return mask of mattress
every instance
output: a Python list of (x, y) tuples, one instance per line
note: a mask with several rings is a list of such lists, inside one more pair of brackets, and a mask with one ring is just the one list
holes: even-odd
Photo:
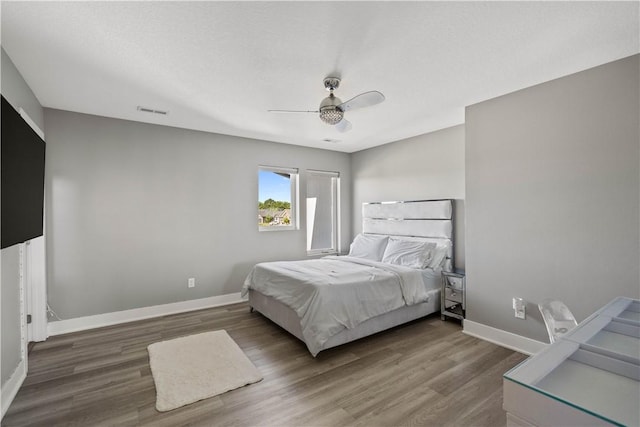
[[(321, 351), (341, 345), (394, 327), (440, 311), (440, 289), (434, 289), (429, 292), (429, 300), (423, 303), (403, 307), (367, 320), (352, 329), (345, 329), (329, 338), (322, 346)], [(300, 319), (294, 311), (282, 303), (255, 290), (249, 290), (249, 303), (251, 307), (305, 343), (300, 324)]]
[(314, 343), (307, 342), (302, 331), (301, 320), (296, 311), (274, 298), (251, 288), (248, 292), (250, 306), (272, 321), (280, 326), (302, 341), (305, 342), (314, 356), (320, 351), (362, 338), (393, 327), (425, 316), (440, 310), (441, 272), (425, 268), (421, 273), (427, 295), (426, 301), (417, 304), (407, 305), (368, 319), (351, 328), (344, 328), (330, 337), (319, 347)]

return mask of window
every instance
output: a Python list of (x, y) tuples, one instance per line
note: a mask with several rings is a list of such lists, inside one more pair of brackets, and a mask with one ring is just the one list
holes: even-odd
[(339, 212), (339, 172), (314, 171), (310, 170), (307, 173), (307, 253), (312, 255), (338, 252), (339, 230), (338, 224)]
[(297, 216), (298, 169), (263, 166), (259, 166), (259, 173), (258, 221), (259, 231), (286, 230), (297, 229), (298, 225)]

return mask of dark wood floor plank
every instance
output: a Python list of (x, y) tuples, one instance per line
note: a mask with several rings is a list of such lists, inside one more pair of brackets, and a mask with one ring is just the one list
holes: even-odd
[(152, 427), (171, 427), (188, 424), (198, 425), (198, 419), (204, 425), (218, 425), (213, 415), (215, 411), (221, 409), (224, 405), (219, 395), (194, 404), (185, 406), (168, 412), (159, 412), (155, 409), (155, 405), (147, 405), (139, 409), (138, 414), (138, 425)]
[[(462, 382), (456, 392), (432, 405), (413, 415), (412, 419), (408, 420), (408, 424), (417, 425), (461, 425), (459, 419), (475, 408), (479, 404), (486, 400), (486, 396), (502, 388), (502, 374), (525, 358), (523, 355), (512, 352), (507, 359), (501, 361), (485, 371), (466, 382)], [(492, 410), (499, 414), (492, 418), (499, 418), (500, 422), (494, 425), (506, 425), (506, 417), (500, 406), (494, 406)], [(479, 425), (476, 421), (470, 425)]]
[[(502, 373), (523, 360), (525, 356), (464, 334), (456, 322), (440, 320), (438, 315), (433, 315), (340, 347), (321, 352), (316, 358), (311, 356), (303, 343), (242, 303), (233, 305), (167, 316), (54, 337), (33, 346), (29, 358), (29, 374), (2, 422), (3, 426), (61, 425), (68, 426), (125, 425), (161, 426), (265, 426), (325, 426), (452, 425), (504, 426), (506, 422), (502, 404)], [(162, 414), (155, 410), (155, 388), (149, 365), (147, 346), (153, 342), (225, 328), (265, 377), (263, 381)]]
[[(444, 401), (444, 397), (429, 388), (420, 388), (418, 389), (408, 390), (403, 394), (389, 395), (387, 400), (381, 404), (371, 409), (370, 411), (359, 416), (353, 425), (359, 427), (382, 426), (419, 425), (428, 425), (430, 424), (413, 424), (408, 421), (412, 419), (414, 413), (418, 412), (426, 408), (430, 408), (436, 403)], [(436, 423), (431, 425), (436, 426)]]
[(94, 391), (101, 390), (105, 387), (113, 384), (126, 383), (141, 378), (141, 373), (139, 368), (126, 368), (95, 373), (73, 374), (57, 380), (56, 389), (55, 393), (51, 393), (51, 388), (40, 384), (23, 387), (21, 390), (21, 399), (15, 401), (12, 405), (12, 410), (17, 412), (26, 410), (35, 405), (42, 405), (56, 402)]
[[(386, 371), (378, 381), (363, 384), (360, 388), (353, 393), (338, 401), (340, 405), (356, 418), (360, 417), (368, 413), (373, 413), (379, 408), (387, 405), (390, 397), (387, 393), (372, 393), (372, 390), (387, 390), (392, 389), (397, 390), (393, 398), (404, 396), (403, 391), (412, 392), (415, 390), (421, 390), (427, 394), (431, 394), (432, 390), (424, 387), (424, 379), (449, 368), (454, 364), (451, 360), (444, 358), (434, 362), (429, 362), (428, 366), (420, 366), (417, 362), (415, 366), (407, 364), (398, 365), (399, 369)], [(412, 376), (402, 374), (408, 370), (413, 370)]]
[(465, 384), (475, 377), (483, 373), (510, 355), (513, 351), (500, 347), (492, 346), (492, 348), (480, 353), (476, 353), (467, 360), (453, 366), (446, 370), (438, 374), (428, 381), (426, 383), (429, 387), (441, 394), (448, 395), (460, 389), (462, 384)]

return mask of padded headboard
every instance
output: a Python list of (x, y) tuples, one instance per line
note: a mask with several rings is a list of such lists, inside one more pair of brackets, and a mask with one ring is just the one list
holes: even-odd
[(363, 203), (362, 214), (363, 233), (389, 235), (422, 237), (438, 243), (443, 242), (449, 244), (450, 248), (445, 270), (451, 271), (454, 265), (453, 252), (453, 199), (443, 200), (398, 201), (390, 202), (375, 202)]

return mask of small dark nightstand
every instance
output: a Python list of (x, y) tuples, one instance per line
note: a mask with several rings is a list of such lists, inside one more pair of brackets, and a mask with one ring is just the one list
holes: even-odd
[(450, 272), (442, 272), (441, 305), (441, 319), (445, 320), (446, 316), (453, 317), (462, 320), (465, 318), (466, 304), (466, 293), (465, 274), (464, 270), (457, 269)]

